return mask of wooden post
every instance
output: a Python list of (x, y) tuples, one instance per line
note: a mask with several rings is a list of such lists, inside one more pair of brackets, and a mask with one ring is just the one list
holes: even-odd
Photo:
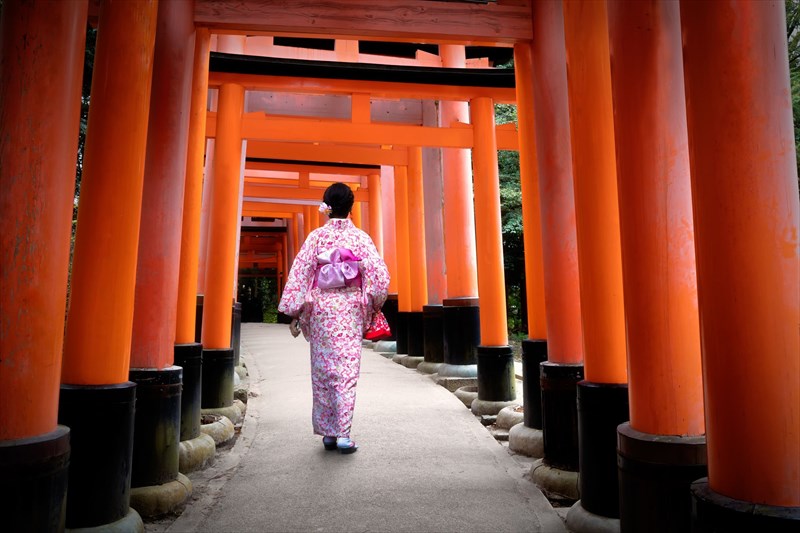
[(383, 256), (383, 226), (382, 215), (381, 192), (381, 178), (379, 173), (368, 174), (369, 206), (369, 223), (370, 235), (379, 253)]

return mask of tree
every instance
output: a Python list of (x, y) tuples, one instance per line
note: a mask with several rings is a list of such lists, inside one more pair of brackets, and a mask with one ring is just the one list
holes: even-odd
[(795, 155), (799, 182), (800, 180), (800, 159), (797, 158), (800, 151), (800, 0), (785, 0), (788, 49), (794, 125), (794, 129), (796, 149)]

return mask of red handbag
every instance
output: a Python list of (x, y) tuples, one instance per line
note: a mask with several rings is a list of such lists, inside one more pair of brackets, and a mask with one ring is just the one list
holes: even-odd
[(365, 339), (372, 341), (377, 341), (387, 339), (391, 337), (391, 331), (387, 320), (382, 311), (378, 311), (374, 316), (370, 325), (364, 336)]

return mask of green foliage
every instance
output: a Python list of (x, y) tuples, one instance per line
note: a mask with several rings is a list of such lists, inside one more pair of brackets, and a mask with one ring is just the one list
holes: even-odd
[(800, 181), (800, 159), (798, 159), (798, 153), (800, 153), (800, 0), (785, 0), (786, 15), (788, 50), (790, 73), (794, 127), (796, 150), (795, 154), (798, 171), (798, 178)]
[(260, 270), (244, 269), (240, 271), (240, 275), (237, 299), (242, 305), (242, 322), (254, 322), (277, 323), (277, 309), (278, 303), (276, 281), (274, 277), (254, 277), (257, 276), (274, 275), (274, 269), (267, 272)]

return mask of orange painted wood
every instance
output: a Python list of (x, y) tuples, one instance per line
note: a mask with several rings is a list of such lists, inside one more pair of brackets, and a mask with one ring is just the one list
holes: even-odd
[(534, 117), (532, 52), (529, 44), (517, 44), (514, 48), (514, 60), (518, 103), (520, 184), (522, 200), (523, 236), (526, 284), (528, 337), (532, 339), (547, 339), (547, 326), (545, 308), (541, 215)]
[(533, 63), (533, 78), (537, 155), (540, 197), (544, 282), (547, 326), (548, 360), (555, 363), (578, 364), (584, 359), (581, 331), (581, 309), (572, 171), (572, 164), (562, 6), (561, 2), (536, 2), (532, 4), (534, 27), (532, 47)]
[[(297, 200), (320, 201), (327, 186), (325, 187), (310, 187), (306, 188), (275, 185), (266, 185), (254, 183), (247, 178), (244, 185), (243, 193), (245, 197), (252, 197), (274, 199), (292, 199)], [(360, 202), (369, 200), (369, 190), (366, 189), (354, 191), (355, 201)]]
[(409, 147), (409, 165), (407, 169), (407, 186), (408, 228), (409, 249), (408, 259), (410, 278), (411, 300), (411, 311), (422, 312), (423, 308), (428, 302), (425, 227), (423, 184), (422, 151), (420, 147)]
[(311, 33), (321, 33), (333, 38), (361, 39), (367, 37), (418, 42), (476, 44), (507, 43), (530, 40), (531, 32), (530, 12), (523, 6), (491, 3), (487, 5), (464, 3), (386, 0), (379, 2), (368, 0), (331, 1), (327, 2), (283, 0), (247, 0), (233, 3), (222, 0), (198, 0), (195, 10), (195, 23), (212, 29), (248, 33), (258, 32), (271, 35), (307, 35)]
[[(370, 144), (460, 148), (470, 148), (473, 144), (473, 129), (467, 124), (461, 124), (454, 127), (436, 127), (381, 123), (355, 124), (337, 120), (276, 117), (254, 113), (244, 116), (242, 128), (244, 138), (263, 141), (285, 141), (296, 142), (311, 141), (331, 143)], [(507, 127), (498, 127), (495, 136), (498, 140), (498, 149), (509, 150), (518, 150), (517, 132)], [(216, 113), (208, 112), (206, 137), (216, 137)]]
[(379, 165), (407, 165), (406, 149), (385, 149), (360, 146), (312, 144), (267, 142), (250, 140), (248, 144), (248, 157), (257, 158), (299, 160)]
[(363, 229), (362, 210), (362, 206), (360, 201), (355, 201), (352, 208), (351, 213), (351, 218), (355, 226), (359, 228), (359, 229)]
[(797, 252), (800, 221), (785, 24), (783, 2), (740, 2), (722, 1), (711, 4), (686, 2), (680, 4), (695, 231), (710, 488), (723, 495), (752, 503), (800, 507), (800, 334), (800, 259)]
[(705, 432), (692, 212), (679, 8), (677, 3), (655, 1), (623, 2), (613, 0), (608, 4), (610, 48), (614, 61), (612, 80), (614, 103), (625, 308), (626, 314), (631, 425), (641, 432), (668, 435), (701, 435)]
[(273, 76), (258, 74), (248, 74), (213, 72), (209, 76), (209, 86), (214, 88), (226, 83), (242, 84), (247, 90), (260, 91), (268, 90), (272, 91), (311, 94), (329, 94), (350, 95), (354, 93), (370, 94), (373, 98), (396, 99), (432, 99), (445, 98), (449, 100), (465, 101), (478, 97), (491, 97), (502, 103), (515, 103), (515, 92), (513, 88), (497, 87), (482, 87), (389, 82), (316, 78), (295, 78), (283, 76)]
[(369, 201), (368, 205), (369, 211), (369, 233), (379, 253), (383, 256), (384, 251), (383, 236), (383, 219), (381, 198), (382, 194), (382, 186), (380, 174), (368, 174), (368, 187)]
[(395, 204), (394, 171), (395, 167), (383, 166), (381, 169), (381, 209), (383, 228), (383, 257), (386, 263), (390, 275), (389, 294), (397, 294), (398, 290), (398, 277), (396, 247), (396, 208)]
[[(478, 295), (474, 208), (472, 196), (472, 162), (469, 150), (445, 148), (442, 151), (442, 167), (444, 188), (443, 222), (445, 253), (447, 298), (474, 297)], [(456, 122), (469, 123), (469, 108), (467, 102), (444, 101), (440, 102), (442, 126), (448, 127)], [(464, 46), (444, 45), (440, 47), (444, 68), (463, 68), (465, 64), (465, 50)]]
[(131, 352), (131, 367), (162, 369), (173, 365), (177, 310), (178, 282), (180, 266), (181, 231), (184, 196), (190, 105), (192, 94), (192, 75), (195, 34), (191, 2), (160, 2), (158, 13), (147, 143), (138, 252)]
[(197, 294), (205, 294), (206, 267), (208, 244), (208, 230), (210, 214), (212, 185), (214, 181), (215, 143), (214, 139), (208, 139), (206, 145), (201, 210), (200, 221), (200, 232), (198, 258), (198, 273)]
[(473, 148), (476, 242), (478, 265), (478, 289), (481, 311), (480, 325), (482, 346), (508, 346), (507, 318), (504, 271), (497, 148), (494, 133), (494, 103), (489, 98), (477, 98), (470, 103), (471, 118), (475, 128), (476, 137), (483, 141)]
[(6, 2), (2, 16), (0, 56), (0, 162), (0, 269), (2, 276), (0, 296), (0, 442), (46, 434), (56, 429), (61, 368), (75, 162), (84, 49), (87, 1), (53, 4), (38, 2)]
[(598, 383), (627, 383), (626, 345), (616, 168), (606, 2), (600, 1), (566, 0), (564, 4), (564, 25), (565, 29), (573, 163), (583, 332), (585, 377), (587, 381)]
[(398, 305), (398, 311), (409, 312), (413, 310), (411, 289), (410, 240), (409, 232), (408, 167), (394, 167), (395, 221), (396, 249)]
[(117, 3), (104, 3), (101, 8), (95, 57), (91, 108), (89, 113), (77, 230), (74, 248), (70, 300), (65, 337), (62, 383), (85, 385), (112, 384), (128, 381), (138, 243), (156, 24), (157, 2), (143, 0)]
[(175, 344), (186, 344), (195, 342), (196, 313), (196, 302), (198, 271), (197, 259), (199, 252), (201, 207), (202, 203), (203, 164), (205, 145), (205, 126), (207, 95), (207, 79), (210, 44), (210, 35), (207, 29), (197, 28), (194, 52), (189, 134), (187, 152), (186, 171), (180, 258), (180, 271), (178, 291)]
[(216, 141), (215, 176), (212, 192), (213, 198), (210, 212), (208, 253), (202, 327), (202, 343), (205, 349), (230, 349), (231, 321), (231, 293), (234, 275), (237, 234), (237, 213), (239, 205), (239, 188), (242, 148), (241, 119), (243, 110), (244, 90), (241, 86), (225, 85), (220, 90), (219, 100), (220, 118), (220, 134)]

